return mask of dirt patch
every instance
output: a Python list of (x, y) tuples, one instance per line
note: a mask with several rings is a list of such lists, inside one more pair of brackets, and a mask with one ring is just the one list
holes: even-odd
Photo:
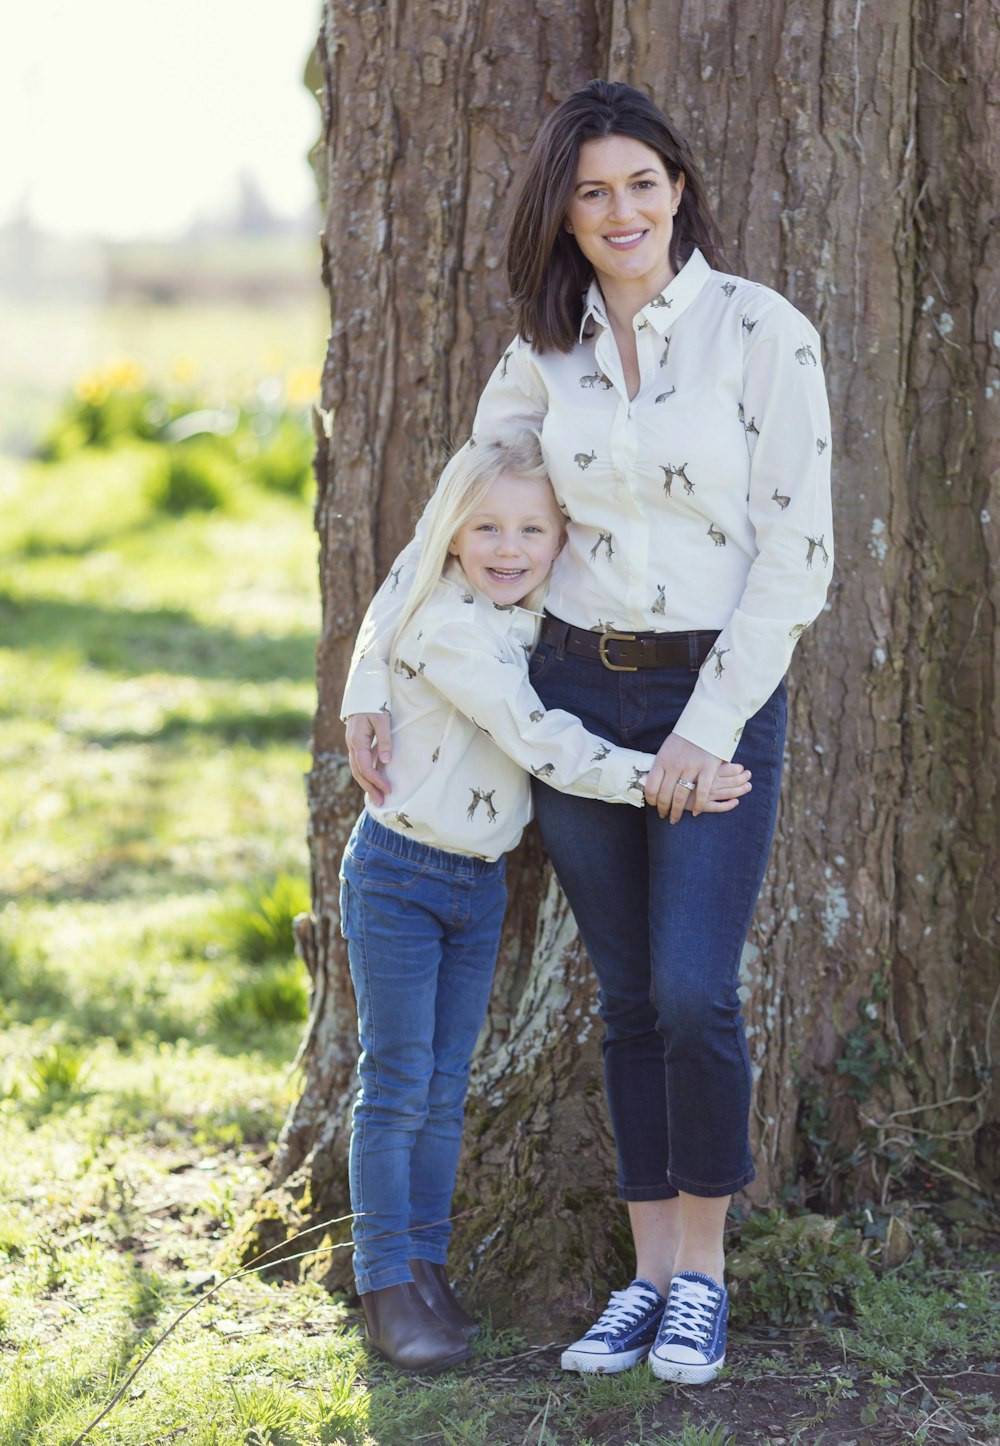
[(623, 1422), (621, 1410), (606, 1410), (580, 1420), (580, 1435), (604, 1446), (633, 1446), (637, 1441), (659, 1435), (669, 1437), (691, 1427), (722, 1426), (718, 1446), (729, 1433), (740, 1446), (757, 1442), (773, 1446), (898, 1446), (905, 1442), (963, 1443), (967, 1446), (1000, 1446), (999, 1427), (984, 1428), (982, 1422), (1000, 1422), (1000, 1375), (991, 1365), (958, 1373), (920, 1374), (889, 1388), (876, 1383), (871, 1372), (860, 1370), (821, 1340), (782, 1348), (768, 1341), (767, 1356), (782, 1362), (764, 1376), (754, 1375), (753, 1360), (757, 1348), (733, 1333), (729, 1368), (724, 1378), (713, 1386), (694, 1388), (664, 1386), (661, 1400), (642, 1412), (642, 1433), (637, 1433), (634, 1421)]

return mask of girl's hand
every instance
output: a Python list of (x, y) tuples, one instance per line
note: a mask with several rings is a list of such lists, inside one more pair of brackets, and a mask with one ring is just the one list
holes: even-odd
[[(751, 772), (738, 764), (724, 761), (720, 766), (713, 785), (709, 799), (703, 811), (711, 813), (722, 813), (731, 811), (738, 806), (739, 798), (752, 791)], [(685, 809), (693, 809), (695, 796), (695, 791), (684, 790), (688, 795), (685, 805)]]
[(347, 719), (345, 733), (350, 767), (353, 777), (376, 805), (382, 805), (390, 789), (382, 767), (391, 760), (391, 730), (390, 719), (385, 713), (355, 713)]
[[(722, 763), (721, 759), (676, 734), (670, 734), (663, 743), (646, 778), (644, 793), (647, 802), (656, 807), (661, 818), (668, 818), (670, 823), (677, 823), (687, 807), (695, 816), (708, 809), (714, 784)], [(715, 812), (729, 811), (729, 807), (721, 806), (708, 810)], [(685, 787), (683, 783), (695, 783), (694, 789)]]

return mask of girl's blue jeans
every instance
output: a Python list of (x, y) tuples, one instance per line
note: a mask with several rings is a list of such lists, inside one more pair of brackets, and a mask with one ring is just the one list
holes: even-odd
[(361, 1294), (412, 1280), (411, 1258), (445, 1263), (451, 1229), (448, 1221), (461, 1141), (464, 1102), (471, 1058), (488, 1004), (506, 898), (504, 858), (492, 863), (425, 846), (388, 829), (363, 812), (346, 847), (341, 874), (341, 926), (346, 939), (358, 1010), (360, 1088), (354, 1108), (350, 1163), (355, 1279)]
[[(783, 682), (745, 727), (735, 759), (752, 770), (752, 790), (731, 813), (684, 817), (672, 826), (647, 805), (640, 809), (571, 797), (533, 780), (533, 795), (543, 837), (598, 978), (607, 1094), (618, 1154), (618, 1196), (631, 1202), (671, 1198), (681, 1191), (706, 1198), (729, 1195), (754, 1179), (748, 1139), (751, 1069), (740, 1009), (738, 967), (766, 865), (776, 818), (786, 718), (786, 694)], [(656, 753), (676, 723), (698, 675), (680, 667), (612, 673), (599, 662), (559, 652), (552, 644), (540, 644), (531, 661), (531, 680), (545, 704), (575, 713), (593, 733), (623, 745)]]

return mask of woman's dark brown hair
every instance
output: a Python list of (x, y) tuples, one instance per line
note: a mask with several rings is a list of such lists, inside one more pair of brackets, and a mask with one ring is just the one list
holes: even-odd
[(674, 225), (669, 258), (677, 271), (697, 246), (713, 268), (725, 269), (721, 234), (708, 203), (702, 178), (686, 143), (659, 108), (645, 94), (626, 84), (595, 79), (570, 94), (543, 123), (529, 153), (506, 242), (507, 271), (519, 333), (538, 350), (569, 351), (578, 339), (583, 296), (593, 277), (592, 267), (562, 224), (573, 193), (581, 144), (589, 140), (621, 135), (640, 141), (658, 154), (673, 182), (683, 171), (685, 183)]

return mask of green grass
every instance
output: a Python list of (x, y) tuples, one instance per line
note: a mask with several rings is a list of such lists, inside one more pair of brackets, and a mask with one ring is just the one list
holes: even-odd
[(303, 775), (314, 693), (313, 664), (317, 618), (313, 548), (306, 503), (244, 490), (240, 515), (158, 518), (138, 484), (151, 447), (131, 447), (108, 455), (83, 455), (56, 467), (25, 463), (0, 524), (0, 553), (11, 560), (0, 574), (0, 889), (25, 907), (42, 898), (149, 895), (219, 888), (265, 874), (305, 872)]
[(287, 960), (294, 951), (293, 926), (296, 917), (310, 908), (309, 890), (305, 880), (282, 874), (266, 887), (246, 890), (240, 903), (219, 910), (218, 924), (224, 938), (237, 956), (250, 962), (261, 963)]
[(996, 1289), (996, 1271), (984, 1261), (982, 1270), (968, 1268), (931, 1279), (923, 1269), (905, 1265), (894, 1273), (872, 1280), (858, 1292), (855, 1325), (844, 1333), (845, 1350), (854, 1358), (897, 1377), (908, 1370), (915, 1356), (925, 1360), (933, 1359), (941, 1368), (960, 1369), (970, 1356), (1000, 1360), (1000, 1301)]
[[(266, 1158), (296, 1089), (289, 1072), (307, 1002), (304, 970), (293, 958), (289, 920), (308, 903), (304, 790), (318, 612), (309, 501), (257, 489), (249, 471), (223, 513), (164, 517), (148, 484), (163, 449), (135, 443), (107, 453), (81, 452), (53, 465), (28, 462), (6, 467), (0, 543), (0, 1020), (6, 1027), (0, 1086), (0, 1443), (70, 1443), (84, 1429), (152, 1340), (190, 1301), (184, 1277), (210, 1265), (264, 1176)], [(94, 1440), (139, 1442), (175, 1430), (187, 1442), (363, 1439), (364, 1398), (348, 1389), (359, 1344), (342, 1330), (344, 1308), (308, 1286), (286, 1292), (252, 1278), (232, 1285), (166, 1340)]]

